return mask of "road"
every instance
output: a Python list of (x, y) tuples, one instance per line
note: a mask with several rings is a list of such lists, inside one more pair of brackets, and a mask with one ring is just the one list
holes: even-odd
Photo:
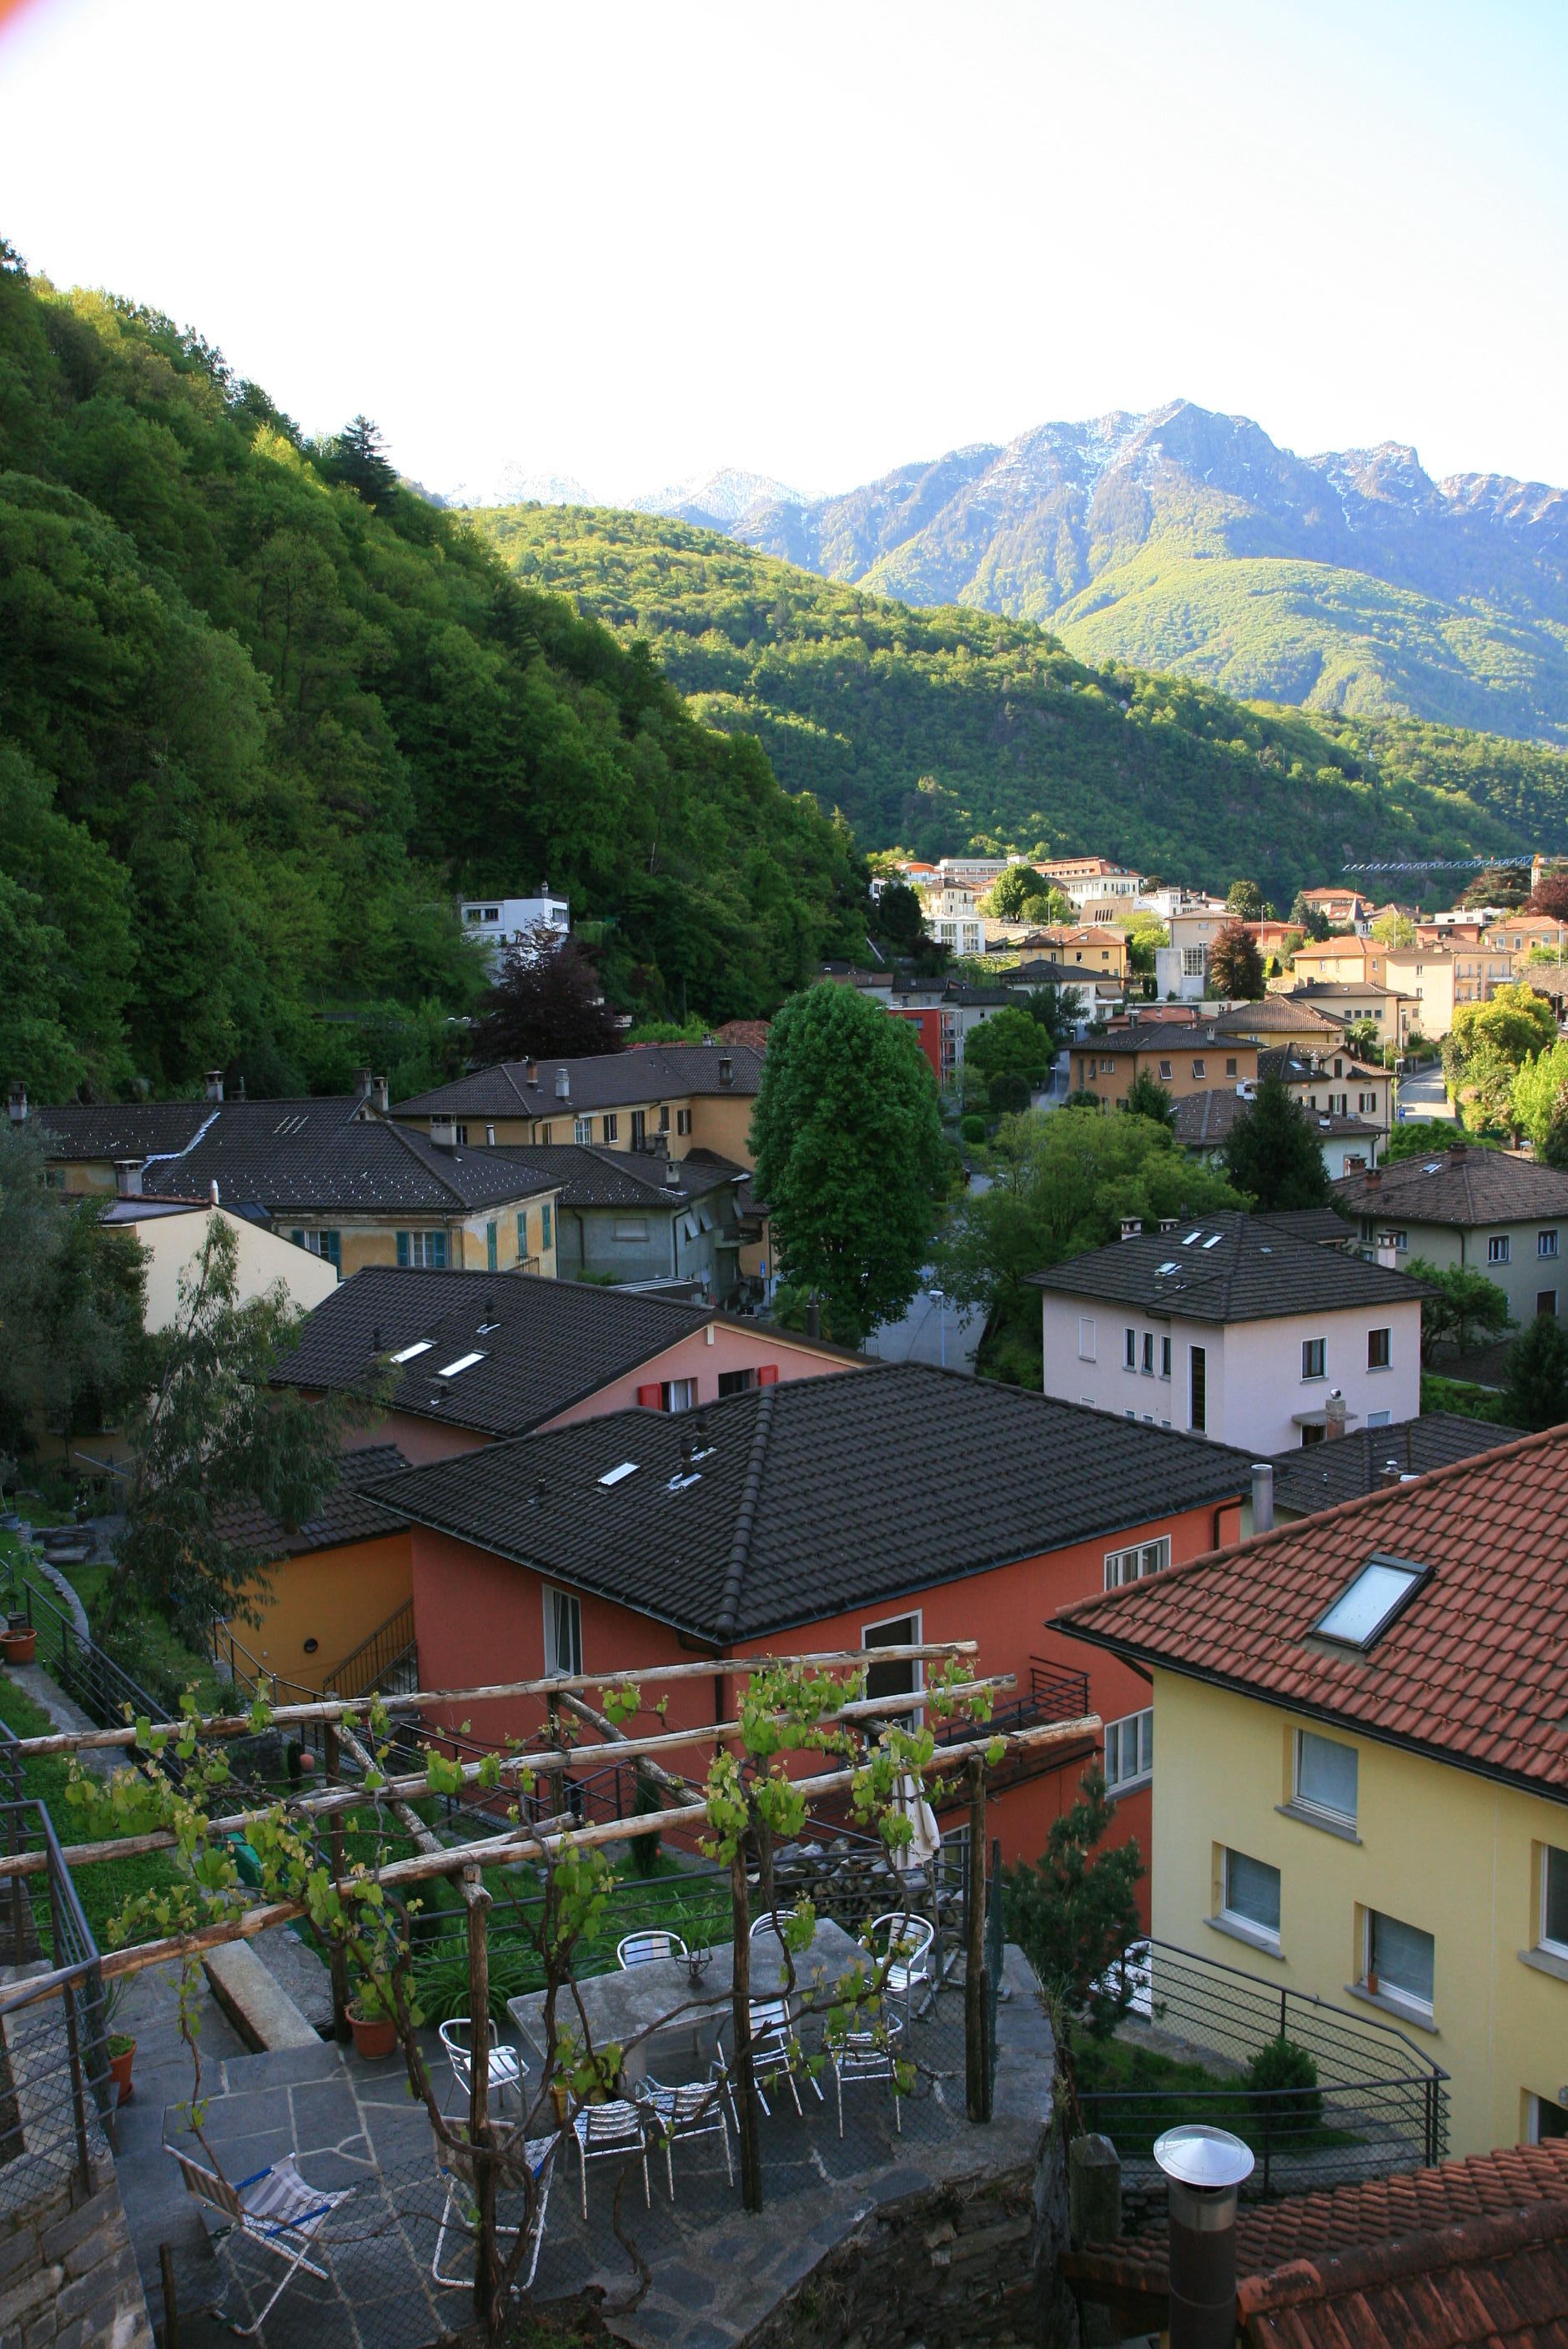
[(1399, 1102), (1407, 1120), (1434, 1119), (1454, 1121), (1455, 1112), (1445, 1093), (1441, 1063), (1435, 1061), (1400, 1079)]

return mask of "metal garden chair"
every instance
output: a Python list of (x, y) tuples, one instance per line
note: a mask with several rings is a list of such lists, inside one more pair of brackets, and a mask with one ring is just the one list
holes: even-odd
[(256, 2336), (288, 2284), (302, 2271), (330, 2282), (330, 2271), (308, 2256), (328, 2216), (355, 2192), (354, 2187), (327, 2192), (309, 2186), (299, 2175), (292, 2155), (234, 2184), (178, 2147), (165, 2147), (178, 2164), (189, 2193), (222, 2222), (211, 2230), (216, 2243), (236, 2233), (285, 2262), (285, 2271), (254, 2321), (247, 2326), (230, 2322), (230, 2329), (242, 2336)]

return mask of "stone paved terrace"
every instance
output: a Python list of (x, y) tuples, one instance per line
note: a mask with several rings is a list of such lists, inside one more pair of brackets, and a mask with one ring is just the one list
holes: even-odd
[[(783, 2295), (850, 2234), (892, 2207), (914, 2206), (949, 2181), (1031, 2173), (1051, 2108), (1054, 2049), (1026, 1964), (1010, 1949), (1000, 2019), (995, 2121), (972, 2128), (965, 2113), (962, 1991), (948, 1988), (910, 2035), (920, 2078), (895, 2127), (892, 2093), (885, 2082), (845, 2087), (846, 2136), (840, 2141), (830, 2076), (823, 2102), (802, 2082), (803, 2119), (784, 2091), (761, 2126), (766, 2211), (750, 2219), (728, 2182), (717, 2135), (676, 2145), (673, 2206), (661, 2152), (651, 2157), (652, 2209), (645, 2209), (634, 2164), (621, 2194), (623, 2219), (654, 2271), (651, 2290), (613, 2329), (637, 2348), (729, 2349), (766, 2321)], [(265, 2349), (420, 2349), (469, 2320), (468, 2290), (438, 2287), (430, 2271), (443, 2201), (428, 2118), (409, 2096), (400, 2056), (372, 2065), (326, 2044), (260, 2055), (217, 2052), (210, 2035), (208, 2144), (235, 2181), (291, 2152), (311, 2185), (356, 2189), (328, 2223), (332, 2282), (294, 2281), (265, 2326)], [(214, 2261), (174, 2165), (159, 2147), (164, 2116), (149, 2090), (184, 2095), (186, 2083), (163, 2069), (138, 2095), (135, 2124), (122, 2134), (121, 2189), (143, 2268), (156, 2276), (158, 2241), (176, 2242), (182, 2349), (211, 2349), (232, 2336), (209, 2311), (226, 2282), (230, 2318), (248, 2323), (282, 2270), (250, 2245)], [(587, 2225), (583, 2225), (575, 2147), (565, 2145), (552, 2186), (535, 2292), (542, 2302), (600, 2284), (611, 2307), (628, 2291), (634, 2272), (610, 2226), (620, 2164), (605, 2160), (589, 2168)], [(449, 2236), (442, 2258), (447, 2271), (471, 2275), (471, 2251)]]

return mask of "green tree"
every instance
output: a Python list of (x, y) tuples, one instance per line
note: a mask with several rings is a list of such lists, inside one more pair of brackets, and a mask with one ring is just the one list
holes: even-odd
[(1171, 939), (1168, 926), (1149, 914), (1135, 916), (1127, 934), (1129, 968), (1140, 977), (1150, 978), (1154, 977), (1156, 950), (1170, 946)]
[(29, 1130), (7, 1124), (0, 1133), (0, 1451), (30, 1456), (41, 1424), (62, 1429), (68, 1437), (91, 1432), (118, 1418), (129, 1405), (146, 1374), (144, 1252), (132, 1232), (104, 1225), (98, 1199), (69, 1197), (46, 1186), (44, 1146)]
[(1301, 930), (1305, 937), (1316, 941), (1326, 940), (1329, 935), (1329, 923), (1319, 906), (1308, 901), (1304, 892), (1298, 891), (1291, 905), (1288, 919), (1291, 926)]
[(1046, 1032), (1052, 1044), (1053, 1055), (1070, 1044), (1084, 1016), (1087, 1002), (1082, 988), (1047, 985), (1031, 988), (1025, 997), (1023, 1008)]
[(1498, 1413), (1502, 1423), (1532, 1432), (1558, 1425), (1568, 1420), (1568, 1332), (1553, 1315), (1536, 1315), (1509, 1350), (1507, 1360), (1507, 1386)]
[(1558, 1133), (1568, 1122), (1568, 1040), (1561, 1039), (1518, 1068), (1513, 1077), (1511, 1093), (1511, 1123), (1529, 1137), (1537, 1154), (1546, 1163), (1558, 1163), (1546, 1155)]
[(1005, 1074), (1020, 1076), (1030, 1087), (1040, 1084), (1054, 1057), (1053, 1039), (1045, 1027), (1026, 1009), (1010, 1004), (996, 1010), (969, 1030), (965, 1042), (965, 1065), (984, 1080)]
[(1207, 986), (1215, 996), (1249, 1000), (1261, 999), (1265, 991), (1262, 960), (1257, 943), (1239, 919), (1221, 926), (1209, 949)]
[(820, 1293), (836, 1337), (856, 1345), (879, 1323), (899, 1318), (916, 1292), (934, 1226), (935, 1196), (946, 1167), (936, 1090), (913, 1029), (847, 987), (821, 983), (787, 1000), (772, 1024), (751, 1130), (757, 1191), (771, 1206), (780, 1274)]
[(343, 1428), (378, 1398), (374, 1391), (312, 1400), (290, 1388), (269, 1389), (269, 1374), (293, 1345), (302, 1318), (281, 1286), (241, 1302), (236, 1237), (222, 1218), (210, 1218), (201, 1254), (181, 1278), (176, 1319), (155, 1341), (155, 1368), (130, 1428), (133, 1465), (109, 1599), (111, 1622), (145, 1611), (172, 1622), (193, 1645), (206, 1640), (214, 1618), (251, 1620), (267, 1554), (242, 1528), (260, 1514), (291, 1526), (308, 1522), (337, 1479)]
[(1173, 1131), (1175, 1127), (1175, 1110), (1171, 1095), (1148, 1070), (1140, 1069), (1136, 1073), (1130, 1085), (1117, 1105), (1119, 1111), (1146, 1117)]
[(1372, 924), (1371, 936), (1376, 941), (1388, 947), (1399, 948), (1413, 946), (1416, 938), (1416, 924), (1410, 916), (1396, 909), (1390, 909)]
[(875, 921), (878, 933), (899, 955), (914, 956), (928, 940), (921, 894), (900, 879), (887, 884), (875, 902)]
[(397, 471), (385, 454), (384, 436), (373, 421), (360, 413), (347, 424), (330, 445), (330, 467), (334, 476), (378, 512), (387, 511), (398, 495)]
[(1439, 1267), (1425, 1258), (1412, 1257), (1407, 1267), (1409, 1276), (1425, 1283), (1431, 1292), (1422, 1302), (1422, 1364), (1429, 1364), (1439, 1345), (1451, 1343), (1461, 1356), (1468, 1351), (1478, 1338), (1496, 1338), (1511, 1326), (1508, 1299), (1503, 1290), (1483, 1275), (1467, 1267)]
[[(1456, 1126), (1449, 1121), (1414, 1119), (1397, 1123), (1388, 1135), (1381, 1154), (1385, 1163), (1394, 1163), (1412, 1157), (1440, 1157), (1449, 1146), (1461, 1138)], [(1467, 1148), (1501, 1148), (1498, 1143), (1466, 1133), (1462, 1138)]]
[(1024, 1950), (1049, 1999), (1084, 2023), (1092, 2039), (1107, 2038), (1130, 2008), (1132, 1992), (1118, 1962), (1141, 1934), (1135, 1893), (1145, 1869), (1138, 1845), (1130, 1840), (1107, 1850), (1099, 1847), (1116, 1816), (1101, 1770), (1094, 1765), (1083, 1775), (1078, 1800), (1050, 1828), (1046, 1850), (1038, 1863), (1021, 1862), (1004, 1870), (1003, 1889), (1007, 1935)]
[(1227, 1178), (1236, 1189), (1251, 1195), (1259, 1212), (1295, 1210), (1331, 1204), (1333, 1192), (1315, 1125), (1278, 1075), (1263, 1078), (1253, 1098), (1233, 1122), (1222, 1148), (1222, 1158)]
[(1483, 1046), (1490, 1046), (1517, 1068), (1532, 1056), (1549, 1050), (1557, 1040), (1557, 1022), (1550, 1001), (1523, 982), (1512, 981), (1498, 986), (1489, 1002), (1463, 1004), (1456, 1008), (1444, 1056), (1447, 1063), (1450, 1044), (1453, 1057), (1461, 1071)]
[(1256, 921), (1263, 917), (1263, 892), (1255, 880), (1239, 879), (1232, 883), (1228, 891), (1226, 902), (1228, 912), (1241, 921)]

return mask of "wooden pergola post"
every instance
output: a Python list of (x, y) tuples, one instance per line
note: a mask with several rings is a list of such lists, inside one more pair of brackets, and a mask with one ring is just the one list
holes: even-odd
[[(338, 1937), (332, 1936), (329, 1945), (330, 1990), (334, 2034), (339, 2044), (346, 2044), (353, 2037), (348, 2017), (348, 1981), (346, 1951)], [(343, 1813), (334, 1810), (328, 1817), (328, 1842), (333, 1879), (339, 1882), (346, 1873)], [(339, 1775), (339, 1738), (335, 1723), (327, 1723), (325, 1733), (325, 1774), (329, 1785), (336, 1785)]]
[(489, 2103), (490, 2029), (488, 1932), (491, 1896), (484, 1887), (478, 1865), (463, 1868), (460, 1889), (467, 1909), (470, 2067), (469, 2131), (470, 2147), (474, 2147), (474, 2189), (478, 2209), (474, 2298), (476, 2322), (488, 2328), (500, 2286), (495, 2222), (496, 2185), (495, 2166), (490, 2156)]
[(986, 1857), (986, 1799), (985, 1762), (980, 1754), (972, 1754), (966, 1764), (969, 1796), (968, 1858), (965, 1917), (965, 2028), (966, 2108), (970, 2123), (986, 2123), (992, 2118), (992, 2078), (990, 2058), (990, 1988), (985, 1964)]
[(732, 2022), (736, 2105), (739, 2142), (743, 2208), (758, 2214), (763, 2207), (758, 2117), (753, 2062), (750, 2007), (750, 1948), (748, 1886), (743, 1841), (738, 1841), (731, 1864), (733, 1955)]

